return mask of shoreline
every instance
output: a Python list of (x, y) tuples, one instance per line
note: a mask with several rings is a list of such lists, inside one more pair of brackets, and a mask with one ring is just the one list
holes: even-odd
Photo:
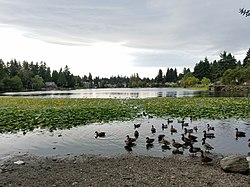
[[(242, 187), (250, 185), (250, 177), (249, 173), (244, 175), (237, 173), (227, 173), (222, 170), (219, 163), (221, 156), (211, 154), (213, 161), (207, 165), (201, 164), (200, 155), (193, 157), (189, 156), (184, 158), (177, 155), (169, 156), (161, 158), (157, 157), (137, 155), (125, 155), (114, 157), (105, 157), (97, 155), (68, 155), (61, 157), (45, 157), (26, 154), (11, 157), (3, 161), (0, 168), (0, 186), (52, 186), (56, 187), (61, 186), (240, 186)], [(25, 163), (18, 165), (13, 163), (20, 160)]]

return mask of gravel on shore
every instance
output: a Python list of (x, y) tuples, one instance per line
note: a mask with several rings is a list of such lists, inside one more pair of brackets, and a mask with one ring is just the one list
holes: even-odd
[[(250, 174), (227, 173), (222, 170), (219, 163), (221, 156), (213, 156), (213, 162), (206, 165), (202, 164), (199, 155), (195, 157), (182, 157), (179, 155), (175, 155), (162, 158), (156, 157), (128, 155), (124, 156), (110, 157), (83, 155), (74, 156), (70, 155), (62, 157), (42, 157), (31, 155), (19, 155), (7, 159), (1, 162), (0, 171), (0, 187), (10, 186), (37, 187), (42, 187), (49, 186), (53, 187), (86, 186), (120, 186), (193, 186), (216, 186), (221, 187), (225, 186), (240, 187), (246, 187), (250, 186)], [(15, 164), (14, 161), (22, 160), (25, 164)]]

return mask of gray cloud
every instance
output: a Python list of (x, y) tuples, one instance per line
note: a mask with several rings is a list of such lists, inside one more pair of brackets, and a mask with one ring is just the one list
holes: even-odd
[[(140, 0), (136, 1), (110, 0), (106, 1), (94, 0), (74, 0), (70, 1), (66, 0), (12, 0), (10, 1), (0, 0), (0, 23), (26, 31), (26, 36), (53, 43), (65, 45), (88, 45), (94, 42), (102, 41), (105, 42), (126, 42), (125, 46), (141, 49), (155, 50), (155, 52), (133, 54), (136, 58), (135, 64), (139, 66), (163, 65), (166, 63), (172, 65), (173, 62), (180, 61), (185, 65), (198, 57), (213, 56), (225, 50), (232, 53), (239, 53), (239, 51), (245, 51), (249, 48), (250, 34), (249, 36), (250, 24), (250, 18), (243, 17), (238, 12), (239, 8), (243, 7), (250, 9), (250, 0), (212, 0), (208, 1), (192, 0), (168, 1), (164, 0)], [(184, 53), (190, 55), (186, 60), (180, 55)], [(169, 51), (176, 51), (170, 55)]]

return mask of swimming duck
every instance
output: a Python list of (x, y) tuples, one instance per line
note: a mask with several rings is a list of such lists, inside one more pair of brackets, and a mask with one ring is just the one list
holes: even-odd
[(238, 131), (238, 128), (235, 128), (236, 132), (236, 137), (245, 137), (246, 135), (246, 133), (242, 131)]
[(204, 148), (205, 152), (209, 152), (211, 150), (215, 148), (213, 147), (209, 144), (205, 142), (206, 138), (202, 138), (202, 147)]
[(140, 124), (134, 124), (134, 127), (135, 129), (140, 127), (142, 125)]
[(136, 138), (140, 137), (139, 136), (139, 132), (136, 130), (135, 129), (134, 136)]
[(171, 126), (170, 131), (172, 133), (176, 133), (177, 131), (178, 130), (174, 128), (172, 124)]
[(183, 120), (182, 125), (182, 127), (186, 127), (189, 126), (189, 123), (185, 123)]
[(215, 138), (214, 133), (207, 133), (204, 129), (203, 134), (204, 132), (204, 138)]
[(129, 135), (125, 136), (128, 138), (126, 140), (130, 142), (135, 142), (137, 140), (134, 138), (129, 137)]
[(201, 151), (201, 148), (197, 147), (193, 147), (192, 143), (191, 145), (190, 143), (190, 147), (189, 152), (193, 155), (191, 156), (196, 156), (196, 153)]
[(146, 137), (146, 143), (148, 144), (152, 144), (154, 142), (154, 138), (152, 138)]
[(99, 137), (105, 137), (106, 133), (105, 132), (101, 132), (95, 131), (96, 137), (96, 138)]
[(200, 156), (202, 164), (205, 164), (203, 163), (207, 164), (207, 163), (212, 161), (213, 159), (204, 155), (204, 151), (200, 150), (201, 154), (201, 158)]
[(173, 138), (172, 140), (172, 146), (178, 149), (184, 146), (183, 145), (183, 144), (176, 142)]
[(210, 126), (210, 124), (207, 124), (207, 130), (209, 131), (210, 130), (214, 130), (214, 127)]
[(184, 118), (182, 119), (177, 119), (177, 122), (180, 123), (184, 123)]
[(152, 133), (156, 133), (156, 129), (152, 124), (151, 131)]

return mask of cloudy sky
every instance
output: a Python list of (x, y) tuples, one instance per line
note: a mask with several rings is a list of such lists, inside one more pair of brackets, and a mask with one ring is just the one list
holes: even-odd
[(204, 1), (198, 0), (0, 0), (0, 58), (7, 62), (14, 58), (20, 61), (37, 62), (44, 61), (53, 70), (58, 70), (68, 65), (72, 74), (82, 76), (91, 73), (93, 77), (98, 76), (103, 77), (118, 76), (130, 76), (134, 73), (138, 73), (141, 78), (145, 77), (154, 78), (161, 68), (164, 74), (168, 68), (176, 68), (180, 74), (184, 67), (193, 69), (195, 64), (206, 57), (211, 61), (219, 59), (219, 54), (224, 51), (231, 52), (237, 60), (242, 60), (250, 46), (250, 17), (245, 17), (239, 14), (239, 8), (250, 9), (250, 0), (208, 0)]

